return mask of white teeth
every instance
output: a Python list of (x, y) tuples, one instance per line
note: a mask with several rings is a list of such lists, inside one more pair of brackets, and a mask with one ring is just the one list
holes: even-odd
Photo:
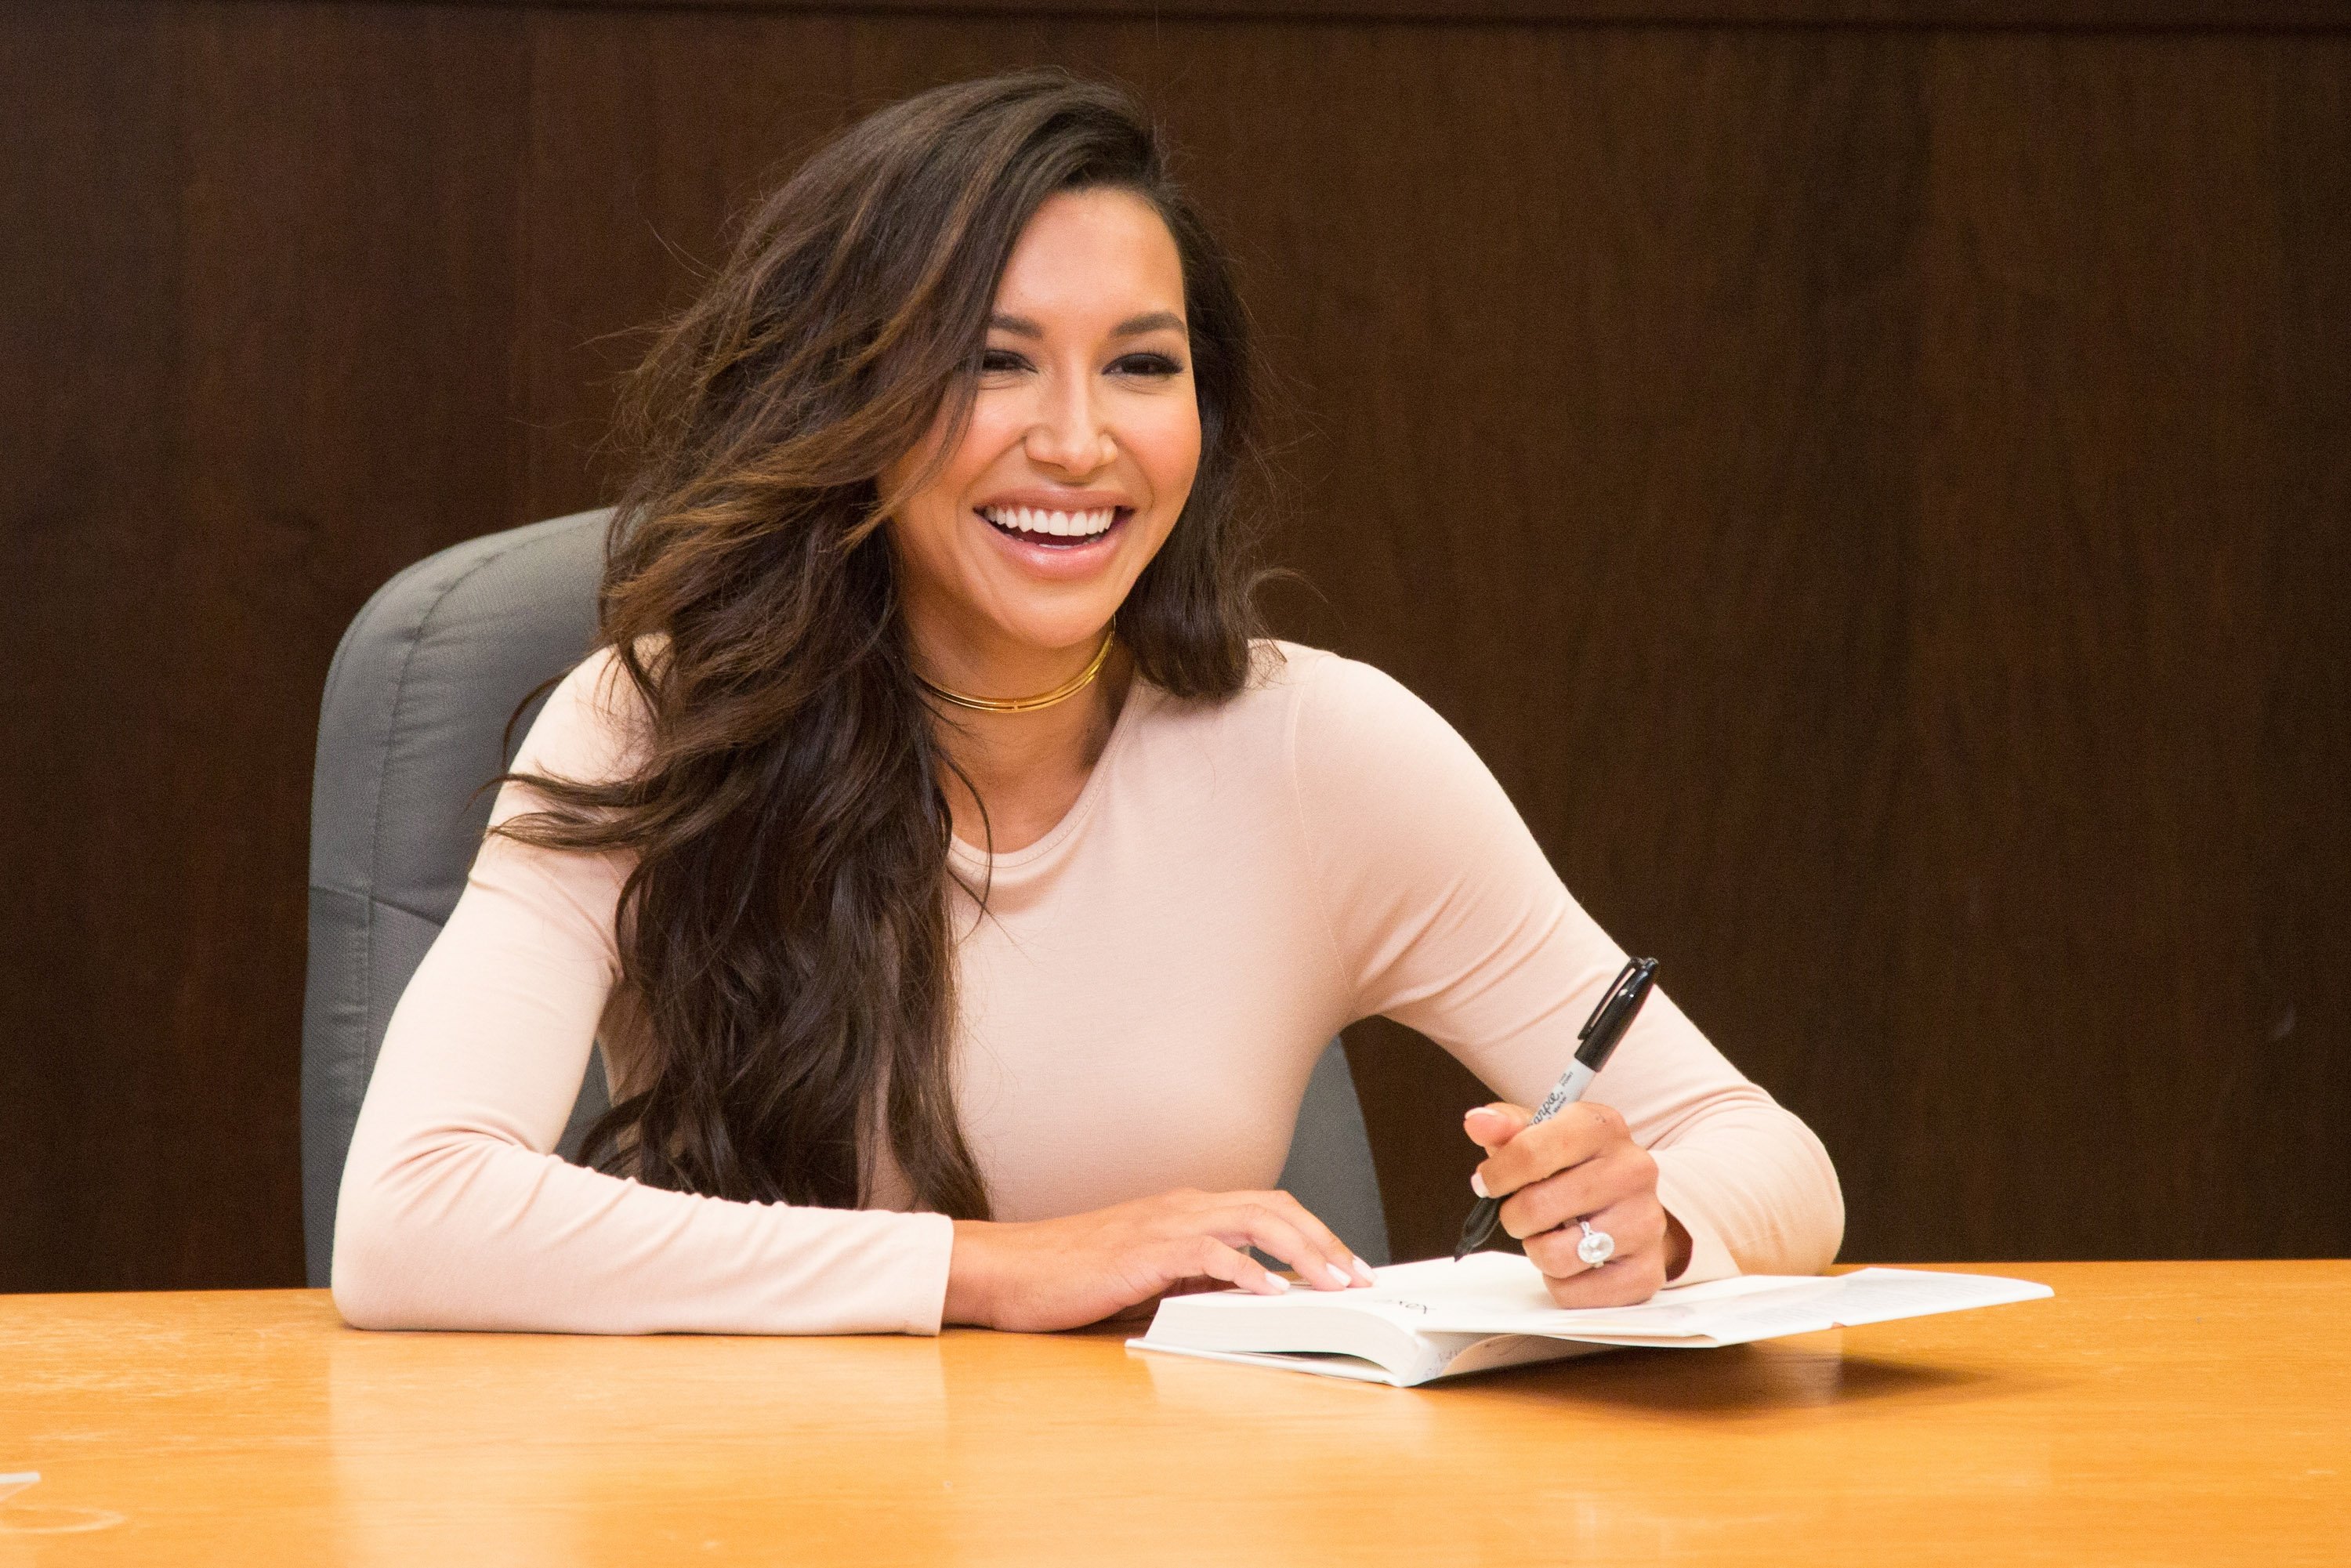
[(1099, 508), (1079, 512), (1056, 511), (1025, 507), (998, 507), (982, 508), (982, 515), (999, 526), (1028, 533), (1061, 537), (1090, 538), (1106, 531), (1115, 519), (1116, 508)]

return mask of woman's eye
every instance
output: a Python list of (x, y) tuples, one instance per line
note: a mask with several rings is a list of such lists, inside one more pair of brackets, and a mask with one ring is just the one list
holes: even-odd
[(1026, 368), (1025, 359), (1018, 353), (1008, 350), (990, 349), (983, 351), (979, 361), (980, 373), (985, 374), (1016, 371)]
[(1139, 353), (1124, 356), (1113, 363), (1112, 369), (1118, 373), (1158, 377), (1173, 376), (1180, 372), (1182, 366), (1169, 356), (1157, 353)]

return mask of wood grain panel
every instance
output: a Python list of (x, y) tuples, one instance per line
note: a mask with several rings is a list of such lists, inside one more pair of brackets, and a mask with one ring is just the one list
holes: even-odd
[(847, 118), (848, 23), (843, 17), (716, 16), (648, 23), (643, 17), (540, 11), (530, 14), (530, 128), (522, 199), (518, 308), (528, 327), (517, 336), (518, 406), (528, 411), (528, 432), (515, 444), (524, 517), (557, 516), (608, 502), (620, 486), (611, 453), (601, 450), (619, 379), (643, 349), (648, 324), (690, 299), (695, 287), (724, 260), (728, 218)]
[(2351, 1249), (2351, 702), (2343, 679), (2351, 663), (2351, 40), (2335, 38), (2325, 48), (2279, 50), (2272, 57), (2275, 185), (2270, 205), (2278, 263), (2273, 307), (2284, 329), (2259, 368), (2262, 413), (2276, 466), (2262, 578), (2262, 723), (2252, 758), (2257, 863), (2252, 935), (2236, 950), (2249, 969), (2254, 1030), (2236, 1032), (2252, 1049), (2220, 1080), (2234, 1125), (2248, 1129), (2230, 1162), (2256, 1194), (2252, 1206), (2277, 1252), (2317, 1255)]
[(169, 759), (148, 741), (170, 706), (155, 697), (153, 622), (170, 600), (169, 580), (155, 569), (177, 533), (174, 508), (156, 503), (174, 464), (174, 374), (183, 322), (174, 297), (180, 229), (172, 37), (152, 16), (26, 8), (9, 18), (0, 55), (0, 91), (16, 122), (39, 129), (39, 156), (0, 154), (0, 215), (13, 239), (0, 249), (0, 401), (10, 434), (0, 481), (0, 577), (11, 585), (10, 672), (0, 713), (0, 789), (10, 806), (0, 842), (8, 896), (0, 902), (0, 1281), (14, 1288), (125, 1283), (140, 1276), (125, 1263), (171, 1229), (164, 1211), (134, 1199), (195, 1152), (160, 1120), (152, 1082), (171, 1054), (180, 925), (151, 859), (170, 813)]
[[(287, 1282), (298, 1277), (295, 1095), (309, 736), (334, 636), (385, 575), (446, 542), (608, 497), (597, 442), (632, 336), (722, 254), (726, 217), (778, 167), (852, 115), (936, 81), (1046, 59), (1134, 82), (1170, 123), (1202, 201), (1230, 236), (1284, 386), (1285, 554), (1316, 586), (1277, 601), (1284, 631), (1387, 667), (1454, 720), (1496, 770), (1573, 890), (1622, 941), (1664, 958), (1668, 988), (1730, 1055), (1820, 1128), (1846, 1177), (1853, 1251), (1883, 1258), (2351, 1251), (2351, 742), (2339, 681), (2351, 658), (2351, 62), (2342, 37), (2060, 32), (2085, 5), (2037, 9), (2033, 28), (1495, 26), (989, 12), (360, 4), (20, 5), (1, 20), (0, 83), (35, 133), (0, 154), (0, 209), (37, 242), (0, 256), (0, 394), (26, 439), (0, 480), (0, 564), (28, 586), (0, 758), (14, 793), (0, 951), (0, 1134), (10, 1141), (0, 1288)], [(1401, 1256), (1435, 1251), (1458, 1222), (1474, 1081), (1427, 1043), (1377, 1020), (1350, 1032)]]
[[(2316, 453), (2351, 449), (2339, 382), (2298, 353), (2289, 296), (2340, 254), (2340, 230), (2313, 256), (2280, 244), (2289, 137), (2311, 132), (2309, 85), (2275, 47), (2019, 38), (1938, 50), (1922, 401), (1933, 431), (1920, 478), (1919, 596), (1909, 615), (1914, 755), (1902, 803), (1903, 960), (1891, 1047), (1908, 1137), (1861, 1145), (1848, 1182), (1910, 1198), (1882, 1219), (1883, 1250), (1991, 1247), (2028, 1210), (2043, 1246), (2073, 1254), (2117, 1245), (2136, 1255), (2343, 1249), (2351, 1158), (2343, 1143), (2346, 1081), (2333, 1031), (2340, 958), (2265, 977), (2267, 944), (2303, 945), (2325, 929), (2263, 884), (2273, 868), (2319, 851), (2305, 808), (2279, 813), (2265, 735), (2344, 715), (2269, 649), (2330, 623), (2296, 627), (2275, 572), (2341, 560), (2346, 513), (2294, 485), (2296, 425)], [(2242, 1152), (2280, 1138), (2301, 1153), (2300, 1170), (2252, 1180)]]
[(514, 16), (288, 6), (183, 8), (130, 30), (133, 12), (39, 7), (46, 35), (7, 56), (31, 69), (44, 131), (90, 147), (83, 162), (10, 156), (11, 177), (53, 181), (52, 200), (22, 232), (71, 238), (55, 214), (78, 210), (119, 249), (56, 247), (63, 278), (42, 313), (120, 340), (61, 346), (36, 367), (85, 387), (55, 411), (78, 434), (33, 450), (50, 521), (35, 529), (11, 507), (9, 549), (43, 550), (34, 596), (57, 625), (33, 645), (51, 754), (67, 760), (27, 791), (37, 815), (10, 850), (48, 863), (32, 881), (52, 896), (13, 903), (5, 1038), (50, 1076), (38, 1093), (4, 1098), (43, 1128), (56, 1163), (30, 1172), (47, 1231), (1, 1230), (0, 1276), (19, 1286), (193, 1284), (294, 1277), (300, 1262), (297, 1096), (308, 779), (319, 685), (335, 641), (356, 606), (389, 572), (436, 546), (511, 519), (499, 427), (508, 416), (523, 24)]
[[(893, 19), (941, 16), (1067, 21), (1232, 21), (1338, 24), (1405, 21), (1452, 25), (1471, 22), (1593, 26), (1699, 26), (1786, 28), (1852, 27), (1902, 30), (2079, 30), (2154, 32), (2340, 31), (2351, 26), (2351, 7), (2342, 0), (860, 0), (852, 7), (834, 0), (559, 0), (564, 8), (726, 10), (792, 14), (834, 14), (845, 10)], [(531, 7), (549, 0), (384, 0), (390, 4)]]

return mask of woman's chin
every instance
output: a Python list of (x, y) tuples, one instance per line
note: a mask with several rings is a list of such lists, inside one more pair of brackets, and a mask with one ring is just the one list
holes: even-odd
[(1024, 653), (1021, 663), (1033, 663), (1039, 669), (1056, 669), (1076, 660), (1089, 660), (1099, 646), (1104, 629), (1115, 612), (1115, 605), (1108, 605), (1097, 615), (1072, 615), (1063, 612), (1006, 625), (1007, 639)]

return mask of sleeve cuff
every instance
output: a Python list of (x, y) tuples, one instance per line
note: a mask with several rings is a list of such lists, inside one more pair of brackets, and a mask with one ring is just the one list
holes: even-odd
[(907, 1217), (923, 1222), (910, 1249), (913, 1266), (921, 1270), (914, 1301), (918, 1310), (904, 1326), (906, 1333), (935, 1336), (941, 1333), (954, 1239), (954, 1221), (946, 1215), (925, 1213)]
[(1652, 1150), (1658, 1166), (1657, 1195), (1662, 1208), (1686, 1229), (1691, 1239), (1690, 1258), (1682, 1271), (1666, 1281), (1668, 1286), (1693, 1284), (1740, 1275), (1741, 1270), (1715, 1227), (1704, 1217), (1703, 1207), (1677, 1178), (1677, 1169), (1670, 1150)]

